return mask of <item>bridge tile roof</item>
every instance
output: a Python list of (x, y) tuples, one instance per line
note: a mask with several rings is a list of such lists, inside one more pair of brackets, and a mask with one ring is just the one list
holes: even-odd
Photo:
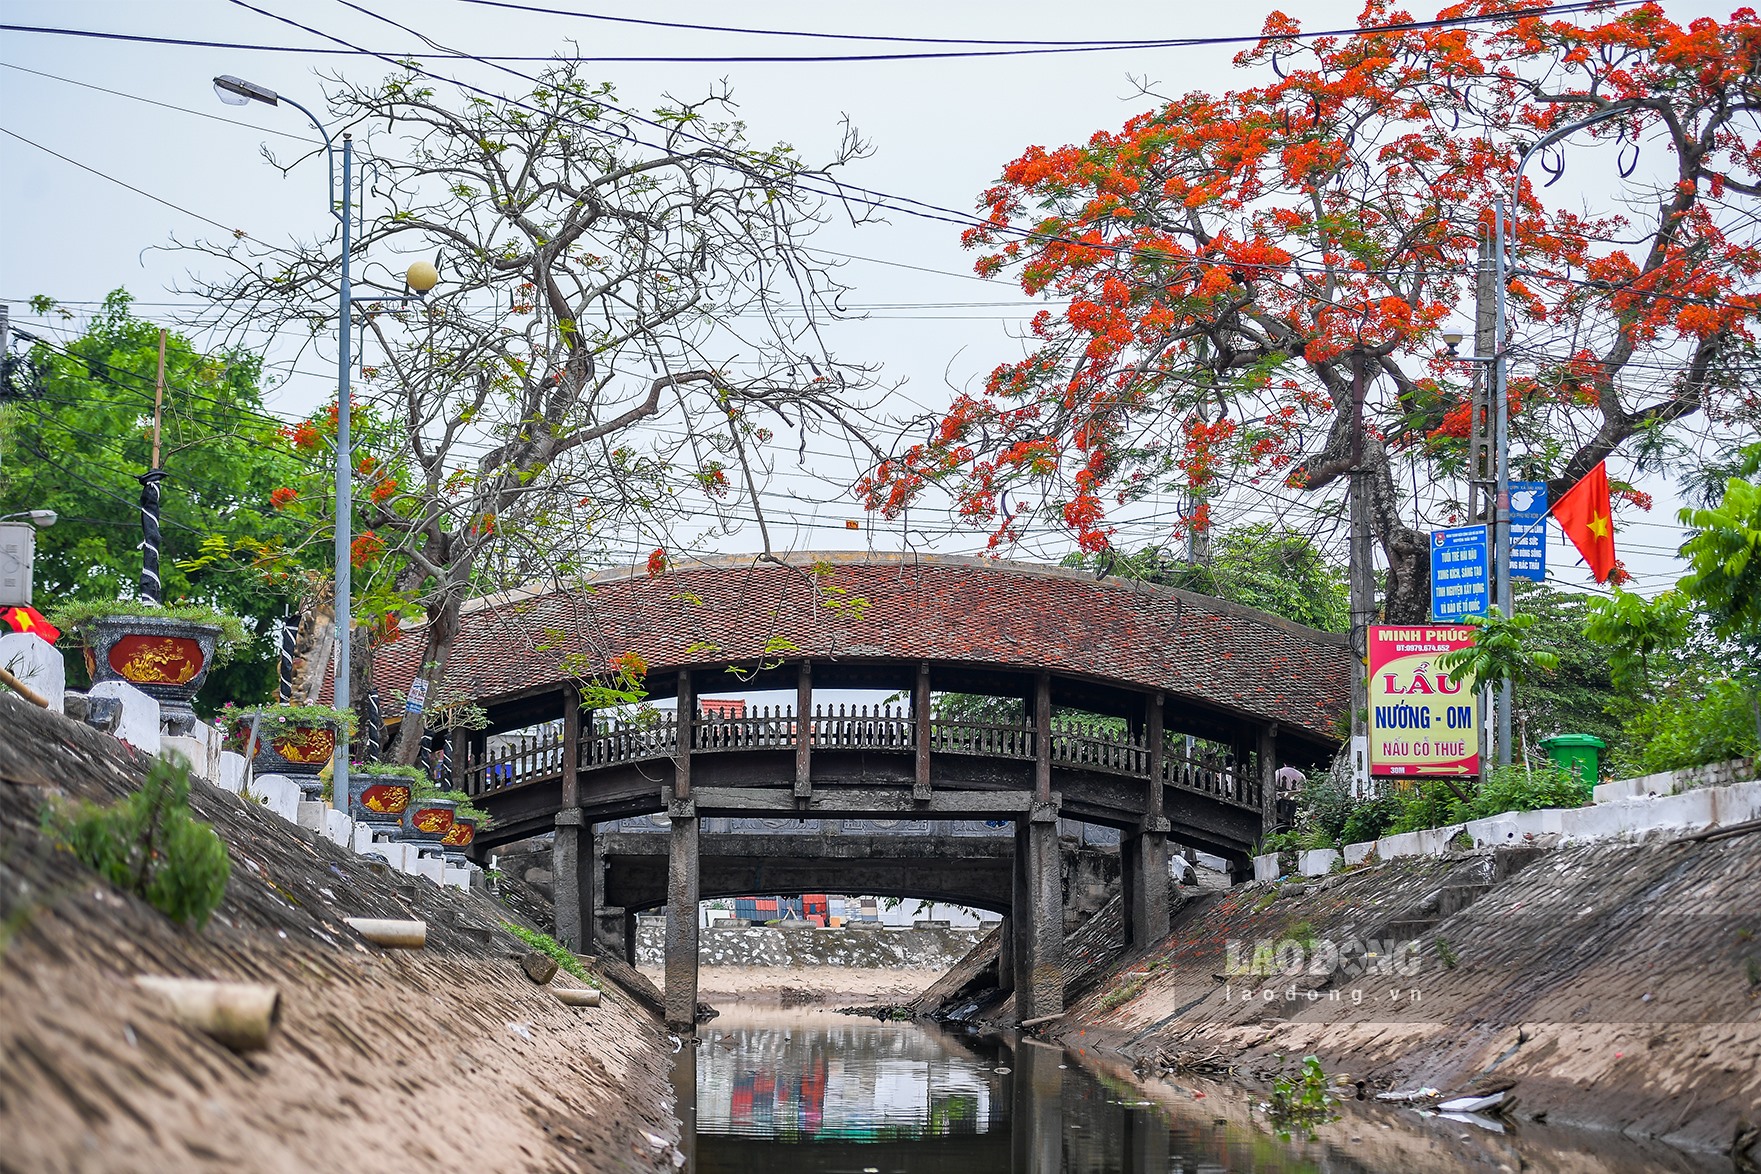
[[(691, 565), (652, 578), (640, 569), (601, 575), (588, 590), (526, 590), (477, 600), (467, 607), (441, 695), (486, 700), (561, 682), (571, 676), (604, 673), (611, 658), (633, 650), (657, 673), (690, 666), (720, 673), (730, 664), (803, 657), (896, 658), (1050, 671), (1200, 700), (1239, 714), (1298, 728), (1312, 739), (1335, 742), (1336, 719), (1349, 701), (1350, 659), (1346, 637), (1307, 628), (1276, 616), (1193, 593), (1028, 564), (962, 557), (800, 554), (785, 567), (741, 557)], [(422, 653), (424, 635), (418, 627), (376, 653), (375, 679), (381, 689), (407, 691)]]

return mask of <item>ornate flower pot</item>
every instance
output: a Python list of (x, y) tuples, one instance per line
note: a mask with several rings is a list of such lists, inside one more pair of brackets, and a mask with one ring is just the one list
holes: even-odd
[(473, 843), (477, 829), (478, 821), (474, 818), (462, 818), (455, 815), (451, 824), (441, 840), (447, 862), (456, 866), (463, 866), (466, 861), (465, 849)]
[(413, 801), (403, 814), (403, 840), (417, 843), (439, 845), (454, 823), (455, 800), (431, 798)]
[[(279, 718), (266, 715), (259, 721), (253, 765), (256, 774), (280, 774), (293, 778), (310, 799), (321, 793), (322, 785), (318, 777), (335, 752), (342, 719), (305, 718), (299, 719)], [(249, 743), (253, 712), (246, 710), (232, 728), (232, 736), (241, 752)]]
[(411, 778), (401, 775), (376, 775), (366, 769), (352, 768), (349, 775), (348, 796), (348, 813), (355, 821), (393, 826), (401, 824), (410, 803), (413, 791)]
[(151, 616), (119, 615), (97, 618), (82, 626), (88, 671), (94, 684), (114, 680), (124, 681), (160, 701), (162, 728), (173, 734), (189, 734), (197, 721), (190, 703), (208, 675), (221, 629), (218, 625)]

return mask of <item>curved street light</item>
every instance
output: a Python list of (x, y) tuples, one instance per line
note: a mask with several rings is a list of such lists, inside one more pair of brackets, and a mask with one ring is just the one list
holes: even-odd
[[(230, 74), (213, 78), (214, 91), (223, 103), (242, 107), (253, 101), (275, 106), (284, 101), (305, 115), (323, 138), (327, 156), (329, 209), (342, 228), (339, 291), (339, 340), (335, 490), (334, 597), (336, 639), (333, 654), (333, 706), (341, 711), (351, 708), (349, 669), (351, 614), (352, 445), (350, 435), (350, 400), (352, 297), (350, 265), (352, 247), (350, 206), (353, 160), (352, 135), (342, 135), (341, 200), (338, 195), (334, 141), (326, 127), (307, 107), (270, 89)], [(426, 261), (411, 264), (406, 279), (414, 294), (400, 297), (375, 297), (375, 301), (418, 301), (440, 280), (437, 268)], [(340, 810), (347, 811), (349, 745), (340, 738), (333, 761), (332, 804)]]

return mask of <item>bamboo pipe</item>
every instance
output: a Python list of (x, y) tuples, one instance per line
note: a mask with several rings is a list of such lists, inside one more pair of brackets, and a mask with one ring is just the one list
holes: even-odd
[(208, 1035), (233, 1051), (243, 1052), (266, 1048), (269, 1035), (279, 1019), (279, 990), (266, 984), (215, 981), (154, 976), (139, 976), (134, 980), (139, 987), (160, 997), (178, 1022)]
[(343, 922), (370, 943), (388, 948), (421, 949), (426, 946), (426, 922), (419, 920), (399, 920), (344, 917)]
[(601, 990), (589, 988), (558, 988), (552, 988), (553, 992), (564, 1005), (572, 1007), (599, 1007), (601, 999)]
[(0, 681), (19, 695), (23, 699), (41, 708), (50, 708), (50, 703), (46, 698), (28, 686), (12, 673), (4, 668), (0, 668)]

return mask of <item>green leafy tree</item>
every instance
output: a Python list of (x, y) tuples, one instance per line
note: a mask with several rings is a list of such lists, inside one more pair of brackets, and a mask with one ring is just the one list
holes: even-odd
[[(55, 526), (39, 531), (34, 589), (41, 603), (135, 598), (141, 568), (138, 476), (149, 468), (159, 327), (134, 316), (127, 292), (112, 292), (80, 337), (64, 345), (39, 338), (29, 357), (39, 374), (35, 390), (0, 408), (0, 514), (47, 507), (60, 515)], [(204, 603), (246, 618), (259, 634), (283, 608), (282, 590), (261, 576), (238, 574), (233, 559), (217, 560), (220, 551), (250, 559), (265, 545), (282, 542), (293, 531), (267, 504), (271, 490), (286, 480), (291, 467), (275, 421), (263, 411), (261, 358), (242, 351), (203, 352), (181, 334), (167, 334), (160, 466), (166, 471), (161, 504), (161, 574), (164, 601)], [(267, 640), (253, 640), (230, 663), (216, 669), (202, 695), (209, 701), (265, 698), (274, 688), (277, 655)], [(84, 662), (69, 649), (72, 679), (83, 679)]]
[(1688, 559), (1692, 571), (1680, 581), (1679, 590), (1706, 609), (1717, 635), (1738, 642), (1751, 661), (1761, 654), (1761, 485), (1733, 477), (1727, 481), (1723, 498), (1715, 507), (1681, 510), (1680, 521), (1695, 528), (1695, 534), (1683, 545), (1681, 553)]
[(1337, 633), (1350, 630), (1349, 584), (1344, 570), (1329, 561), (1306, 535), (1268, 523), (1229, 528), (1210, 539), (1208, 556), (1190, 562), (1159, 547), (1148, 547), (1134, 555), (1071, 556), (1066, 565), (1108, 569), (1107, 573), (1196, 592), (1263, 610), (1312, 627)]
[(1507, 618), (1495, 611), (1488, 615), (1466, 617), (1466, 623), (1476, 629), (1473, 643), (1468, 647), (1445, 653), (1438, 658), (1438, 666), (1448, 672), (1454, 685), (1470, 679), (1478, 686), (1495, 686), (1508, 680), (1514, 687), (1557, 669), (1560, 657), (1555, 653), (1536, 647), (1531, 632), (1537, 621), (1534, 614), (1518, 612)]
[(1654, 663), (1669, 650), (1682, 646), (1689, 636), (1693, 615), (1689, 600), (1680, 590), (1667, 591), (1650, 600), (1617, 587), (1612, 597), (1589, 599), (1584, 608), (1584, 635), (1605, 651), (1615, 684), (1649, 690)]

